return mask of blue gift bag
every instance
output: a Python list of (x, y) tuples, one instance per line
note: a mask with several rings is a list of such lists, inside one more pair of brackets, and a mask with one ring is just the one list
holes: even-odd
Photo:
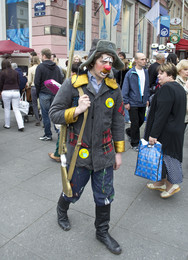
[(154, 181), (160, 181), (162, 177), (162, 164), (163, 160), (162, 147), (161, 143), (157, 143), (153, 145), (149, 145), (149, 143), (143, 139), (141, 139), (139, 145), (139, 150), (138, 154), (137, 163), (135, 171), (135, 175)]

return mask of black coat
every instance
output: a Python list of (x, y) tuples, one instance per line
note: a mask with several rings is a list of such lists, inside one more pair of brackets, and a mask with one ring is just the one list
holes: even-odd
[(59, 68), (55, 63), (50, 60), (46, 60), (37, 66), (34, 82), (36, 88), (37, 96), (38, 96), (40, 92), (48, 94), (53, 95), (51, 91), (46, 87), (45, 88), (44, 81), (45, 81), (49, 79), (53, 79), (59, 83), (62, 84), (63, 80), (63, 78)]
[(147, 121), (145, 133), (145, 139), (148, 140), (150, 136), (157, 139), (162, 144), (163, 153), (177, 159), (182, 163), (183, 151), (183, 147), (185, 124), (184, 124), (186, 109), (186, 96), (185, 91), (181, 85), (174, 81), (175, 82), (169, 82), (164, 84), (154, 96), (152, 101), (150, 110)]

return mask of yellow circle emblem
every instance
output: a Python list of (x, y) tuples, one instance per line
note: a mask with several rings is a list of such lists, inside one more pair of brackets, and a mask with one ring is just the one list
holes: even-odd
[(79, 151), (79, 155), (82, 159), (86, 159), (89, 155), (89, 151), (86, 149), (82, 149)]
[(112, 108), (114, 105), (114, 100), (112, 98), (108, 98), (105, 103), (108, 108)]

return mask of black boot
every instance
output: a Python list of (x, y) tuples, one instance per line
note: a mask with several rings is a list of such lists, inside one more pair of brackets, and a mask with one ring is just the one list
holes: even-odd
[(58, 223), (63, 230), (66, 231), (70, 230), (71, 228), (71, 227), (67, 214), (67, 210), (68, 212), (70, 202), (67, 202), (62, 195), (61, 193), (61, 195), (58, 202), (57, 207), (57, 215)]
[(115, 239), (112, 238), (108, 232), (109, 227), (110, 215), (110, 203), (109, 205), (103, 206), (96, 206), (96, 218), (95, 222), (96, 232), (96, 238), (106, 246), (109, 250), (111, 252), (115, 254), (121, 254), (122, 250), (120, 246)]

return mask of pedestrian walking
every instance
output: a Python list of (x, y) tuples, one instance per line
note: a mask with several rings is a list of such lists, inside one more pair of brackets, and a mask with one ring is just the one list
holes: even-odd
[(4, 59), (1, 64), (2, 70), (0, 73), (0, 91), (2, 98), (4, 106), (4, 117), (5, 121), (4, 128), (9, 129), (10, 127), (10, 115), (11, 105), (12, 105), (13, 110), (17, 123), (19, 132), (20, 131), (24, 131), (24, 124), (23, 119), (21, 113), (19, 109), (20, 95), (19, 81), (19, 77), (18, 73), (14, 70), (12, 69), (10, 61), (8, 59)]
[(13, 70), (17, 71), (19, 78), (19, 84), (20, 94), (22, 94), (22, 93), (26, 87), (27, 82), (27, 78), (28, 77), (24, 76), (22, 69), (18, 67), (19, 66), (15, 63), (12, 63), (11, 65)]
[(122, 89), (122, 93), (125, 107), (125, 109), (129, 111), (129, 114), (131, 123), (130, 127), (126, 129), (126, 133), (130, 140), (133, 150), (138, 151), (138, 146), (140, 138), (140, 128), (144, 122), (146, 108), (149, 104), (149, 80), (148, 71), (144, 68), (146, 64), (146, 56), (142, 53), (137, 53), (135, 57), (135, 61), (136, 65), (131, 69), (127, 73), (125, 77)]
[(162, 53), (160, 53), (155, 56), (156, 60), (156, 62), (155, 62), (149, 66), (148, 71), (149, 77), (150, 91), (150, 95), (151, 97), (155, 93), (158, 88), (157, 89), (158, 81), (158, 67), (162, 64), (164, 64), (165, 60), (165, 55)]
[[(87, 60), (81, 65), (81, 69), (86, 66), (88, 70), (80, 75), (73, 75), (71, 79), (67, 79), (59, 90), (52, 104), (50, 111), (50, 116), (53, 123), (62, 124), (69, 124), (67, 139), (67, 164), (69, 166), (82, 124), (84, 112), (88, 109), (88, 114), (85, 128), (82, 139), (81, 146), (77, 159), (71, 182), (73, 197), (67, 197), (63, 192), (60, 196), (57, 207), (58, 222), (62, 229), (68, 231), (71, 227), (67, 213), (70, 203), (75, 203), (80, 197), (85, 187), (91, 176), (93, 194), (96, 207), (95, 225), (96, 229), (96, 238), (105, 245), (113, 254), (120, 254), (122, 250), (118, 242), (108, 234), (111, 203), (114, 197), (113, 178), (113, 169), (117, 170), (121, 164), (121, 153), (125, 151), (124, 142), (124, 107), (121, 92), (115, 80), (109, 76), (112, 66), (119, 70), (123, 68), (123, 64), (116, 53), (116, 48), (115, 44), (109, 41), (102, 40), (96, 41), (96, 39), (93, 43)], [(78, 87), (83, 89), (84, 95), (79, 98)]]
[(187, 107), (185, 119), (185, 123), (187, 126), (188, 120), (188, 60), (182, 59), (184, 60), (182, 60), (178, 63), (176, 67), (177, 67), (177, 71), (178, 75), (177, 74), (176, 81), (182, 86), (183, 86), (184, 89), (186, 93), (187, 103)]
[(162, 144), (163, 155), (163, 159), (162, 180), (154, 183), (148, 183), (147, 187), (152, 190), (159, 190), (163, 192), (160, 194), (161, 198), (167, 198), (180, 191), (180, 187), (179, 184), (183, 181), (182, 166), (183, 146), (185, 125), (186, 101), (186, 94), (184, 89), (175, 80), (177, 75), (177, 71), (176, 66), (172, 63), (168, 63), (160, 65), (159, 70), (158, 79), (161, 86), (159, 90), (154, 96), (151, 105), (150, 111), (148, 117), (145, 134), (145, 138), (151, 146), (158, 141)]
[(35, 126), (40, 126), (40, 119), (38, 105), (38, 100), (36, 90), (36, 88), (34, 84), (35, 74), (37, 66), (40, 64), (40, 61), (38, 56), (33, 56), (31, 59), (31, 66), (28, 71), (28, 87), (31, 88), (31, 95), (33, 111), (35, 116), (36, 122), (35, 121)]
[(172, 64), (177, 65), (178, 61), (178, 58), (176, 54), (174, 53), (169, 53), (167, 57), (167, 62), (174, 63)]
[(63, 80), (59, 67), (51, 60), (51, 53), (50, 49), (44, 49), (41, 51), (42, 59), (42, 63), (38, 65), (35, 74), (34, 84), (36, 88), (37, 97), (39, 97), (40, 104), (42, 115), (43, 122), (44, 126), (44, 135), (39, 138), (40, 140), (45, 141), (51, 141), (52, 139), (51, 123), (50, 120), (48, 113), (53, 100), (55, 95), (46, 87), (45, 88), (44, 81), (45, 81), (49, 79), (53, 79), (59, 83), (62, 84)]
[[(125, 52), (119, 52), (118, 55), (120, 59), (121, 59), (124, 64), (124, 68), (123, 69), (118, 71), (117, 75), (116, 80), (122, 90), (122, 86), (124, 81), (125, 76), (129, 69), (128, 66), (128, 60), (126, 60), (126, 56)], [(129, 113), (125, 108), (125, 123), (130, 123)]]

